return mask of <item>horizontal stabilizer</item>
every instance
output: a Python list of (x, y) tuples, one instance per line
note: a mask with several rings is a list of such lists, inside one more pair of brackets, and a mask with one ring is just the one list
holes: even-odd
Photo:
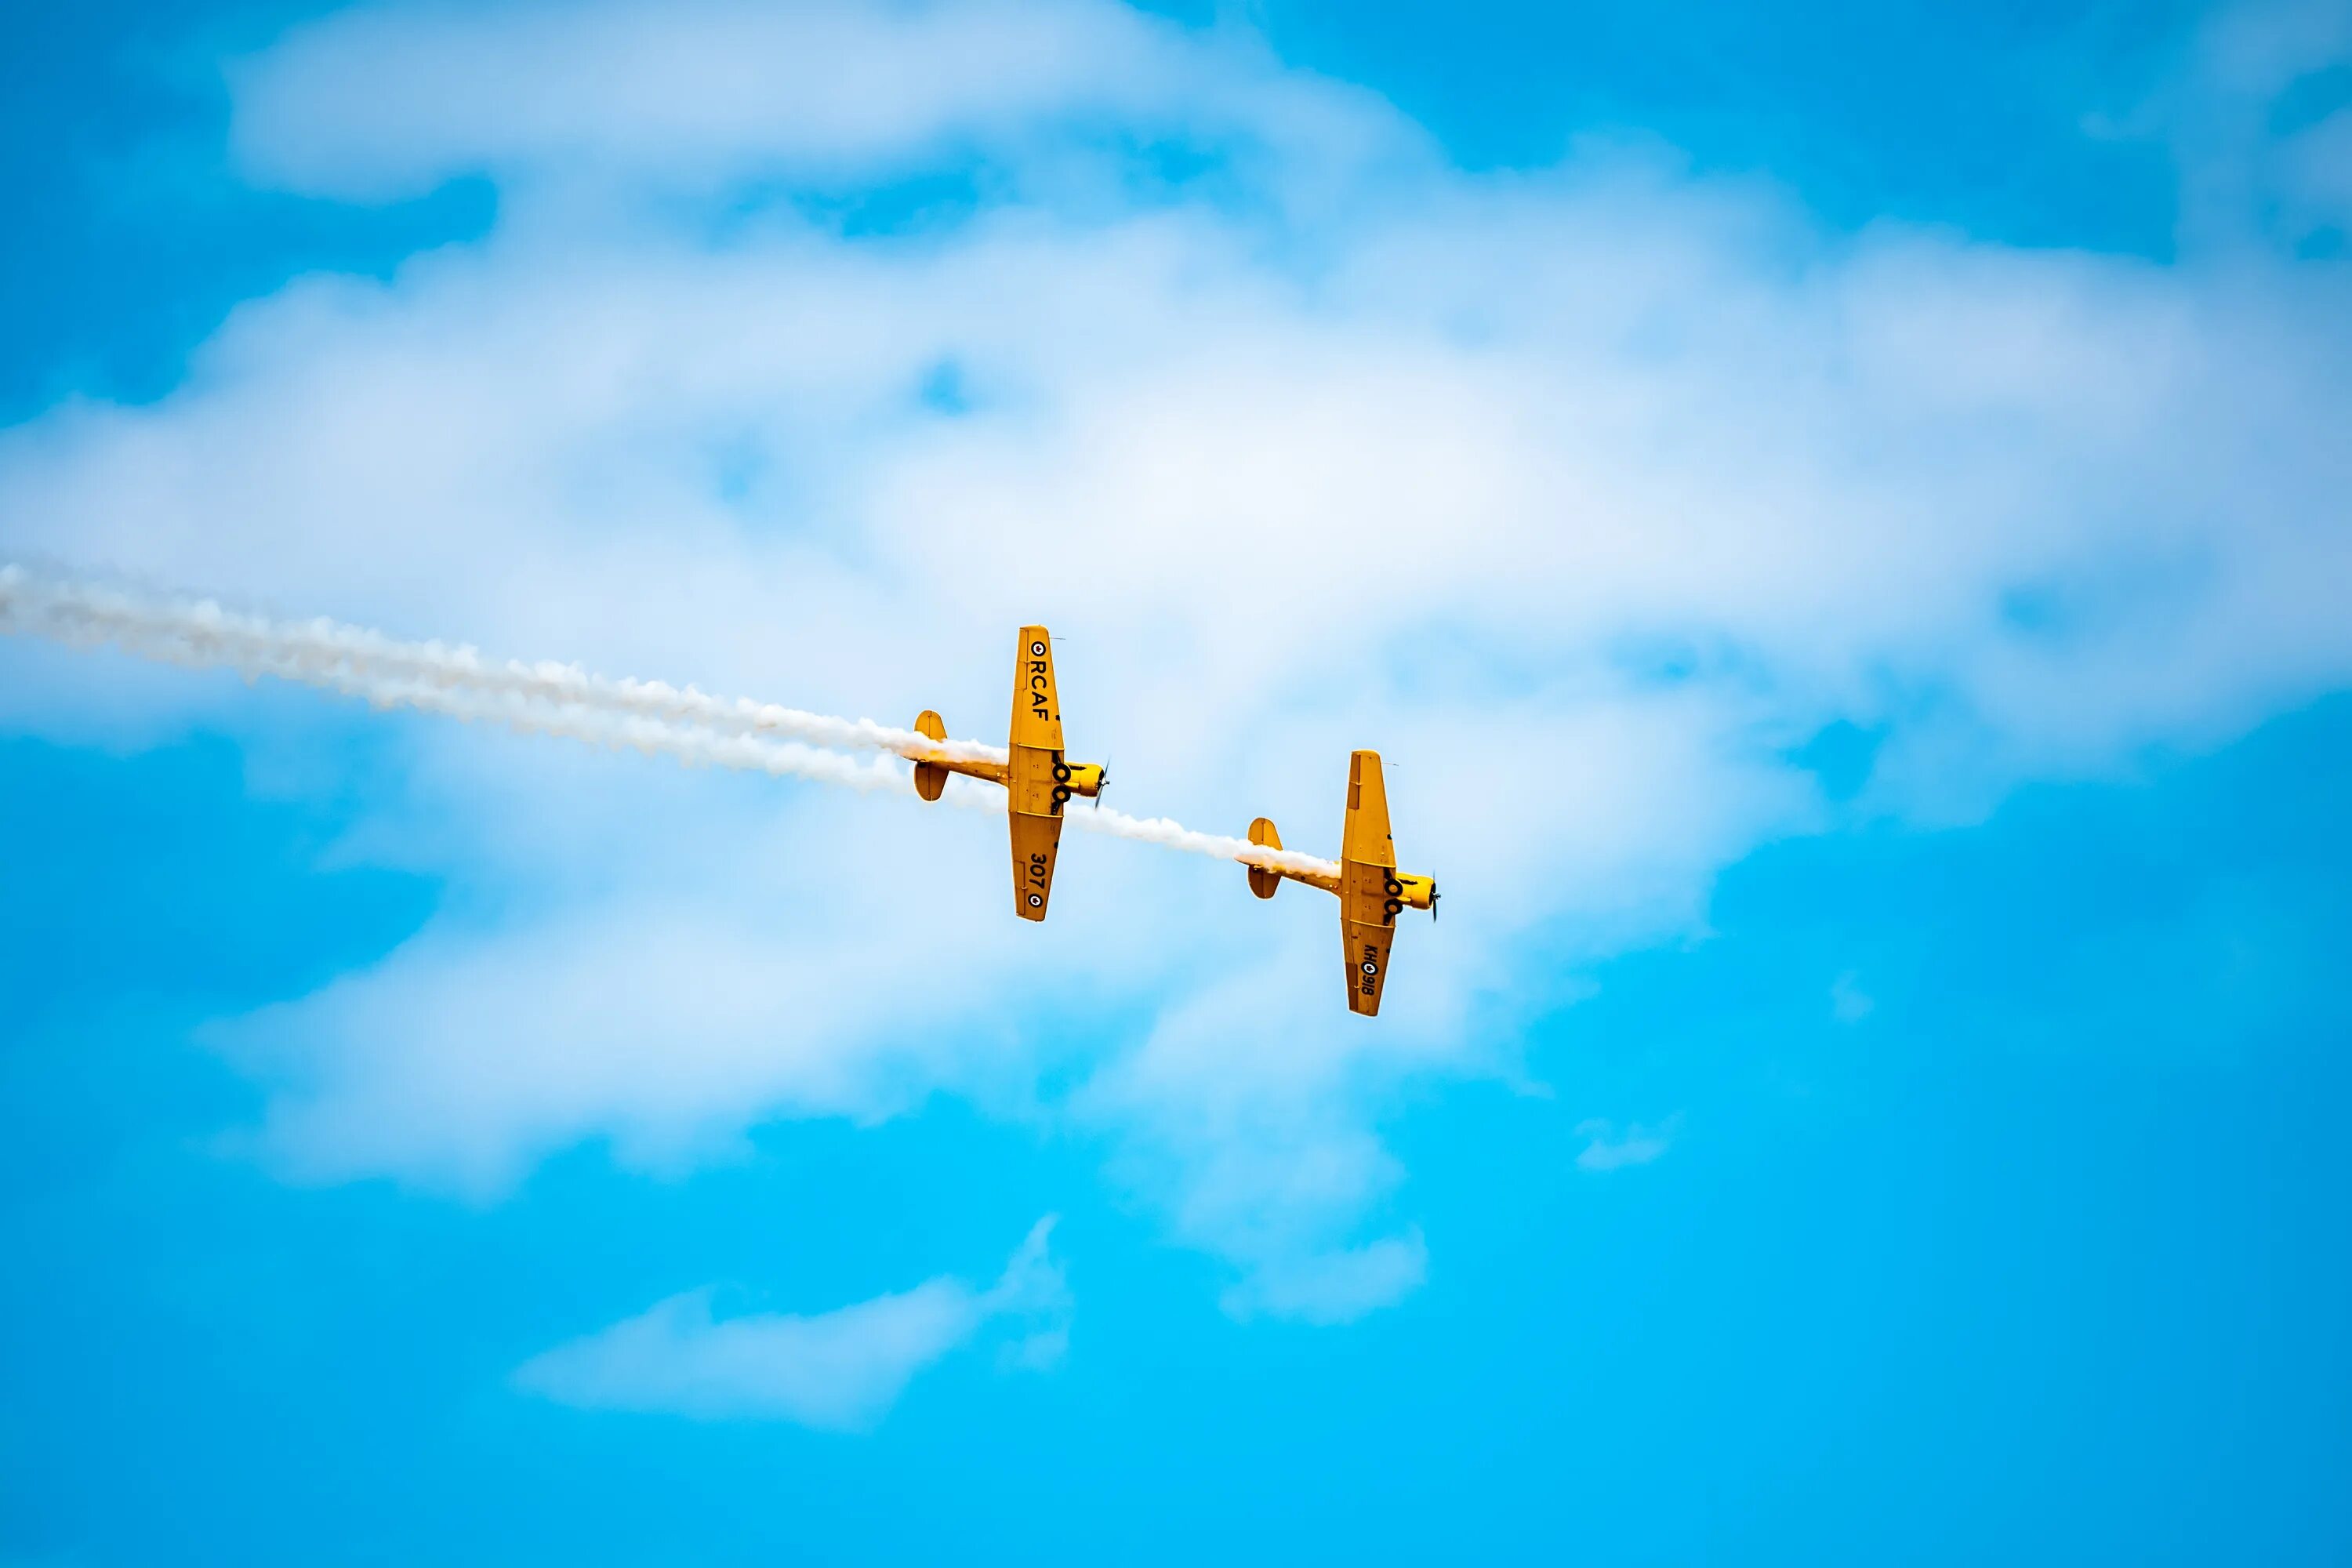
[[(1264, 867), (1249, 866), (1247, 869), (1249, 885), (1254, 894), (1262, 900), (1274, 898), (1282, 879), (1280, 872)], [(1247, 833), (1250, 843), (1279, 850), (1282, 846), (1277, 831), (1270, 819), (1262, 816), (1254, 820)]]
[[(950, 770), (939, 763), (918, 762), (914, 770), (914, 781), (919, 795), (926, 801), (938, 801), (946, 786)], [(914, 727), (917, 731), (931, 740), (943, 742), (946, 738), (946, 730), (940, 715), (935, 711), (927, 710), (917, 718)]]

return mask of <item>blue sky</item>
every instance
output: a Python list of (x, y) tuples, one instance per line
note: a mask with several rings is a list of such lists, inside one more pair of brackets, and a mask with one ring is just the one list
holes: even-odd
[(278, 687), (0, 639), (0, 1563), (1327, 1559), (1631, 1563), (2340, 1562), (2352, 1549), (2352, 1272), (2342, 1241), (2352, 643), (2343, 621), (2352, 20), (2338, 7), (1605, 11), (1496, 6), (945, 5), (919, 13), (614, 4), (564, 7), (99, 5), (43, 15), (5, 68), (0, 316), (0, 556), (899, 722), (925, 705), (992, 739), (1010, 627), (1054, 624), (1074, 744), (1108, 745), (1129, 807), (1230, 832), (1266, 810), (1296, 847), (1334, 849), (1340, 753), (1387, 751), (1401, 848), (1448, 889), (1446, 922), (1403, 931), (1383, 1018), (1339, 1015), (1325, 903), (1244, 897), (1239, 869), (1103, 839), (1071, 846), (1047, 928), (1011, 930), (989, 819), (388, 714)]

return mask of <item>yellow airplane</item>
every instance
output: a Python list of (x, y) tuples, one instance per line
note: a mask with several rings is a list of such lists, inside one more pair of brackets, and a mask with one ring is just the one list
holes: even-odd
[[(1339, 895), (1349, 1005), (1353, 1012), (1369, 1017), (1378, 1013), (1397, 915), (1405, 908), (1427, 909), (1435, 919), (1438, 894), (1433, 878), (1398, 873), (1392, 844), (1381, 757), (1375, 751), (1352, 752), (1340, 864), (1337, 874), (1248, 867), (1250, 889), (1260, 899), (1272, 899), (1286, 877)], [(1283, 846), (1272, 820), (1261, 816), (1251, 823), (1249, 842), (1278, 850)]]
[[(940, 799), (950, 773), (1004, 785), (1007, 791), (1016, 912), (1024, 919), (1041, 921), (1045, 918), (1066, 805), (1074, 796), (1098, 797), (1108, 777), (1100, 764), (1066, 763), (1052, 660), (1051, 639), (1045, 627), (1034, 626), (1022, 628), (1017, 652), (1007, 761), (916, 757), (915, 776), (918, 792), (927, 802)], [(945, 742), (948, 733), (940, 713), (927, 710), (917, 718), (914, 729), (929, 740)]]

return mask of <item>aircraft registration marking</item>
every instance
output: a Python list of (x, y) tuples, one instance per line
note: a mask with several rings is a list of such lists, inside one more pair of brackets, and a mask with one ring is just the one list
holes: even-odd
[(1052, 689), (1051, 668), (1045, 643), (1041, 639), (1030, 642), (1029, 688), (1033, 716), (1050, 720), (1058, 717), (1050, 712), (1049, 694)]

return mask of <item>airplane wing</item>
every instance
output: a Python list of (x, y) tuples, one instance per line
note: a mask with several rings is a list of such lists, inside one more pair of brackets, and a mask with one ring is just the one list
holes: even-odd
[(1044, 626), (1033, 626), (1021, 628), (1009, 742), (1012, 747), (1029, 747), (1057, 752), (1065, 749), (1053, 664), (1050, 635)]
[(1342, 905), (1341, 918), (1350, 1009), (1362, 1016), (1376, 1016), (1386, 976), (1396, 910), (1393, 851), (1381, 761), (1376, 751), (1357, 751), (1351, 754), (1349, 791), (1344, 821), (1340, 895)]
[(1012, 858), (1017, 913), (1024, 919), (1041, 921), (1045, 919), (1062, 825), (1060, 816), (1032, 815), (1016, 811), (1010, 814)]
[(1394, 930), (1392, 922), (1344, 920), (1342, 923), (1349, 1006), (1354, 1013), (1369, 1016), (1378, 1014)]
[(1381, 761), (1378, 752), (1362, 750), (1352, 752), (1347, 809), (1344, 816), (1342, 861), (1394, 868), (1395, 863)]
[(1067, 795), (1056, 774), (1064, 744), (1053, 666), (1050, 633), (1044, 626), (1022, 627), (1017, 652), (1009, 737), (1008, 803), (1016, 912), (1026, 920), (1042, 921), (1045, 918), (1062, 825), (1061, 811)]

